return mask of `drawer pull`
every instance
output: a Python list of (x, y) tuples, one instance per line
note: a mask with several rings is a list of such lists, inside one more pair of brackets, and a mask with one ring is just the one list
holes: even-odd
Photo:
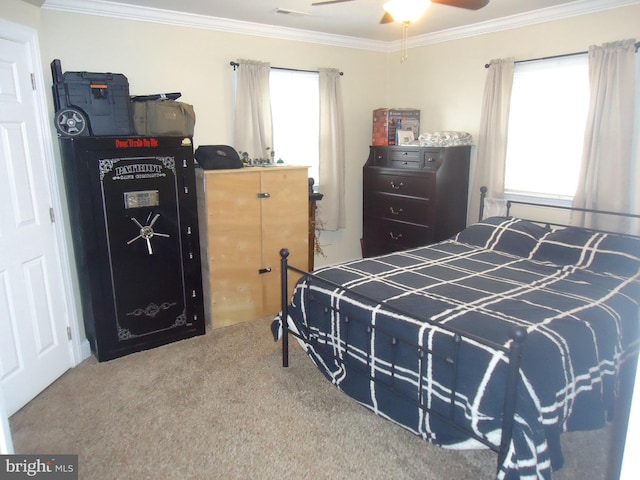
[(401, 189), (404, 185), (401, 181), (397, 186), (394, 181), (390, 181), (389, 183), (392, 189), (397, 190)]
[(398, 215), (403, 212), (403, 209), (401, 208), (397, 210), (395, 210), (393, 206), (390, 206), (389, 209), (392, 215)]
[(436, 160), (436, 158), (432, 157), (430, 157), (425, 160), (429, 163), (435, 162)]
[(392, 240), (398, 240), (403, 237), (401, 233), (396, 235), (395, 236), (393, 232), (389, 232), (389, 234)]

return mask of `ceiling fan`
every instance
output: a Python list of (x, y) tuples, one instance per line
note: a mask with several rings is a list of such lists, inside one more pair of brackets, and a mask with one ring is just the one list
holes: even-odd
[[(391, 0), (384, 4), (385, 13), (380, 21), (382, 24), (394, 22), (405, 23), (417, 20), (425, 10), (429, 3), (435, 3), (472, 10), (477, 10), (487, 5), (490, 0), (399, 0)], [(403, 8), (409, 3), (411, 12), (409, 13), (409, 17), (394, 12), (392, 4), (396, 3), (403, 4)], [(312, 6), (319, 6), (356, 1), (354, 0), (326, 0), (312, 3)]]

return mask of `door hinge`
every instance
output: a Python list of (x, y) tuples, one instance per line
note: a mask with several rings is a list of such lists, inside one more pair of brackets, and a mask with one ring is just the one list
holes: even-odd
[(72, 337), (71, 328), (68, 326), (66, 327), (68, 340), (71, 341), (72, 339)]
[(49, 209), (49, 211), (51, 223), (55, 223), (55, 217), (54, 210), (51, 206)]
[(36, 83), (35, 76), (32, 72), (30, 75), (31, 80), (32, 90), (36, 90)]

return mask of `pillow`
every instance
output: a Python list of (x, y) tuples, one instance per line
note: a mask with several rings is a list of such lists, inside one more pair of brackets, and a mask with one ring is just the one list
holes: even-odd
[(640, 266), (640, 239), (621, 235), (594, 232), (575, 227), (569, 227), (564, 229), (553, 231), (540, 240), (538, 247), (532, 252), (531, 259), (539, 261), (551, 262), (557, 265), (570, 265), (600, 273), (608, 273), (628, 277), (632, 276), (637, 273)]
[(454, 240), (458, 242), (477, 246), (487, 249), (506, 253), (522, 257), (528, 257), (537, 245), (539, 239), (548, 233), (547, 229), (528, 221), (511, 217), (490, 217), (470, 226), (455, 236)]

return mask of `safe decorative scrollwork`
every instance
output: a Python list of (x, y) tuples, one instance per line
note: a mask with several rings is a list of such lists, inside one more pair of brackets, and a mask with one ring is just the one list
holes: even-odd
[(139, 308), (127, 313), (128, 316), (139, 316), (144, 315), (153, 318), (162, 310), (166, 310), (177, 304), (174, 302), (165, 302), (160, 305), (152, 302), (145, 308)]

